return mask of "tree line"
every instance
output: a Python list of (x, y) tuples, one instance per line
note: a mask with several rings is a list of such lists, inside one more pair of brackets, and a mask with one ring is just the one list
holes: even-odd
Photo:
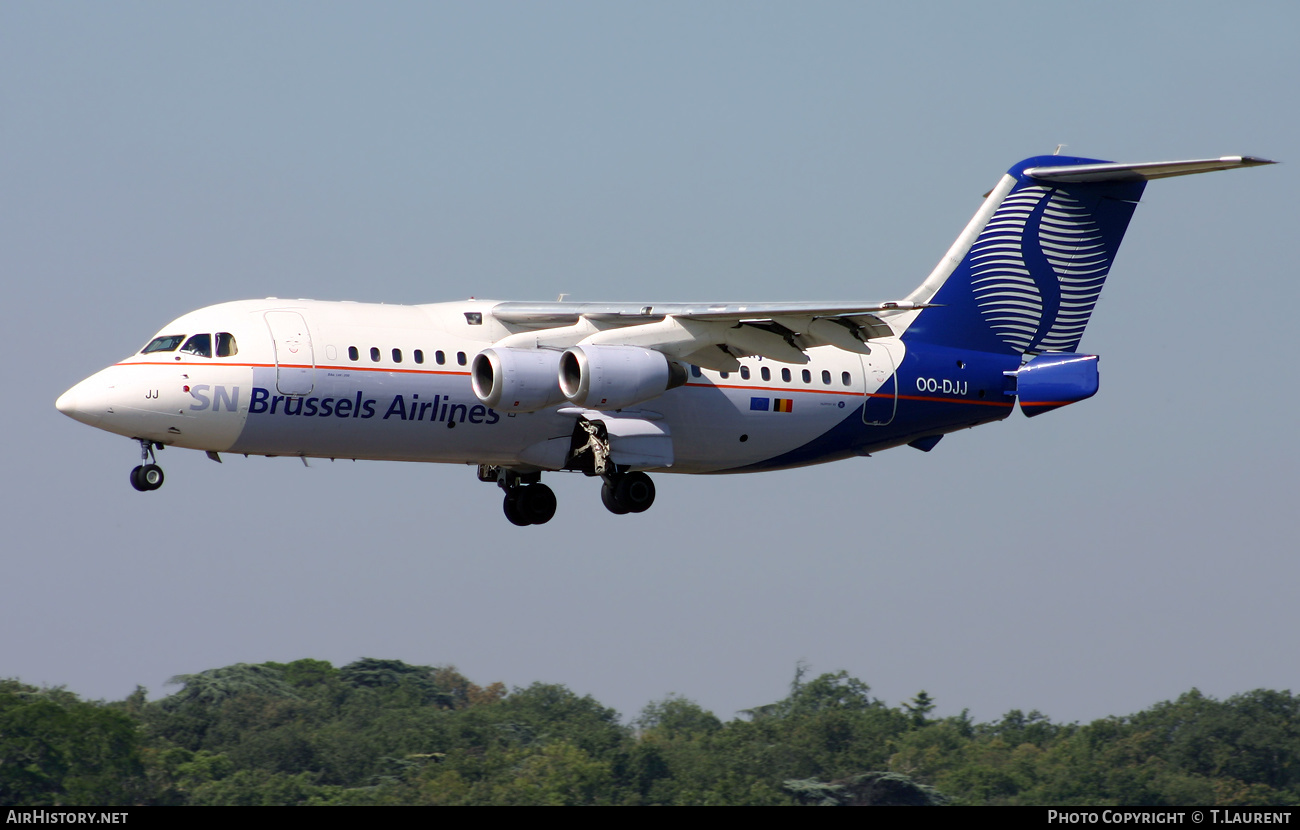
[(235, 665), (173, 678), (177, 692), (152, 702), (141, 687), (122, 701), (86, 701), (63, 689), (39, 689), (14, 680), (0, 681), (0, 805), (580, 805), (799, 805), (951, 804), (1046, 805), (1292, 805), (1300, 803), (1300, 699), (1286, 691), (1257, 690), (1220, 701), (1194, 690), (1135, 714), (1080, 724), (1056, 724), (1039, 712), (1014, 710), (992, 722), (976, 723), (967, 715), (933, 718), (934, 700), (923, 691), (897, 708), (875, 699), (865, 683), (842, 672), (811, 677), (799, 666), (787, 697), (724, 721), (683, 696), (652, 701), (627, 725), (614, 710), (559, 685), (538, 683), (508, 690), (501, 682), (479, 687), (452, 668), (367, 658), (339, 668), (320, 660)]

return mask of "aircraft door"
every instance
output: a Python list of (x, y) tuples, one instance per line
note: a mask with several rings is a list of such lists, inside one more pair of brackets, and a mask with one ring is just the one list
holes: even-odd
[(305, 320), (301, 314), (291, 311), (270, 311), (265, 313), (265, 318), (273, 339), (277, 368), (277, 390), (283, 395), (304, 396), (310, 394), (314, 387), (314, 354), (310, 334)]
[(862, 363), (866, 393), (863, 410), (863, 422), (868, 425), (883, 426), (891, 424), (896, 414), (898, 393), (897, 384), (897, 364), (892, 345), (874, 340), (870, 342), (871, 353), (860, 355)]

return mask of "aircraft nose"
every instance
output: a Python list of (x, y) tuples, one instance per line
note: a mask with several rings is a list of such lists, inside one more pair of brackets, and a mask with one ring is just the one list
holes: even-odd
[(96, 427), (110, 407), (108, 396), (109, 389), (103, 382), (96, 382), (96, 377), (92, 377), (78, 384), (59, 396), (55, 403), (56, 408), (62, 413), (80, 422)]
[(74, 389), (70, 389), (59, 396), (55, 403), (56, 409), (62, 413), (70, 417), (76, 408), (75, 386)]

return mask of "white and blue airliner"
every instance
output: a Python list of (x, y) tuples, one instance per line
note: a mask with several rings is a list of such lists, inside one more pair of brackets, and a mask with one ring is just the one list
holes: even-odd
[(1246, 156), (1126, 165), (1057, 155), (1024, 159), (1004, 175), (931, 274), (905, 298), (889, 302), (697, 303), (456, 302), (406, 306), (268, 298), (218, 304), (185, 315), (164, 326), (139, 352), (87, 378), (57, 399), (58, 410), (79, 421), (139, 442), (142, 462), (129, 475), (136, 490), (155, 491), (165, 479), (153, 452), (165, 446), (250, 455), (440, 462), (477, 465), (478, 478), (504, 490), (504, 515), (516, 525), (545, 524), (556, 514), (555, 494), (539, 480), (545, 472), (571, 471), (602, 479), (601, 500), (615, 514), (640, 513), (652, 505), (656, 490), (648, 473), (745, 473), (824, 463), (906, 445), (928, 452), (948, 433), (1008, 417), (1017, 403), (1029, 417), (1090, 397), (1098, 390), (1097, 357), (1076, 351), (1136, 205), (1149, 179), (1269, 164), (1268, 160)]

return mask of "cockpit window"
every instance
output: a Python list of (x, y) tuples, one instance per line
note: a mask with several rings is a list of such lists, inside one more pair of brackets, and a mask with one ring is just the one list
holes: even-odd
[(175, 351), (184, 339), (185, 335), (171, 335), (161, 336), (154, 339), (141, 351), (141, 354), (147, 354), (157, 352), (168, 352)]
[(238, 348), (234, 337), (231, 333), (221, 332), (216, 334), (217, 342), (217, 357), (229, 357), (238, 354)]
[(187, 340), (181, 350), (182, 353), (205, 357), (212, 357), (211, 338), (210, 334), (205, 333), (194, 335)]

